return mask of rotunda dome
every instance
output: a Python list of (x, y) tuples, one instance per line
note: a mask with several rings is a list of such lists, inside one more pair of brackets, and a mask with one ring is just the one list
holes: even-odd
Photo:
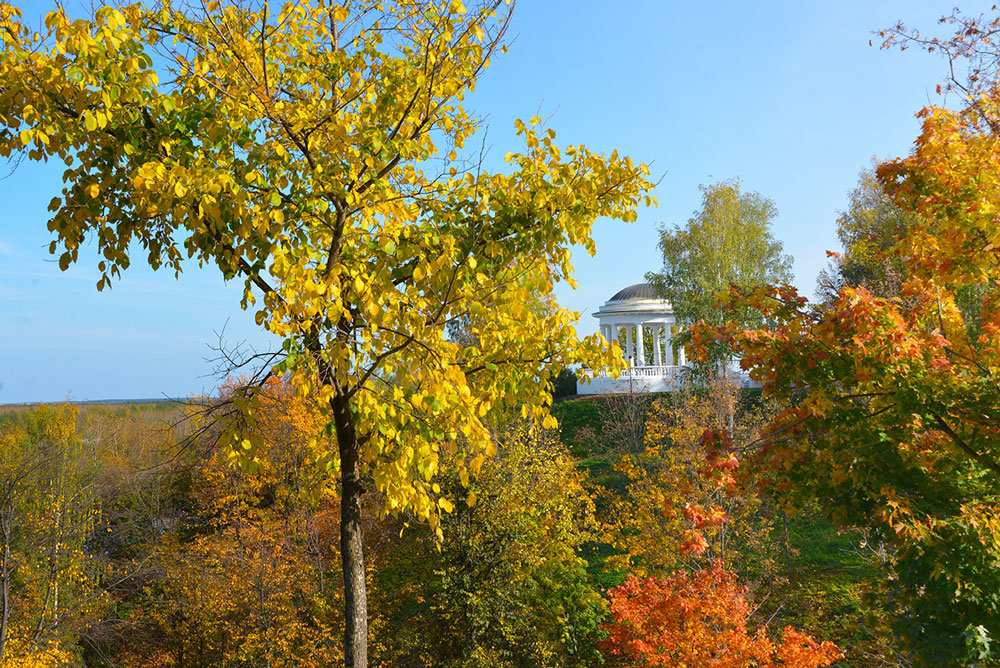
[(607, 301), (609, 302), (622, 301), (633, 299), (656, 299), (651, 283), (639, 283), (627, 287), (619, 291)]

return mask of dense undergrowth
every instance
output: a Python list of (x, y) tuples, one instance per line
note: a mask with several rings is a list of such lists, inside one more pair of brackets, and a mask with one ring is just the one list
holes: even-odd
[[(643, 665), (612, 637), (610, 597), (636, 576), (666, 582), (677, 573), (733, 572), (709, 587), (719, 587), (735, 576), (734, 606), (746, 596), (747, 630), (735, 629), (759, 652), (780, 652), (779, 633), (786, 626), (838, 645), (844, 666), (892, 665), (892, 639), (875, 605), (882, 575), (861, 535), (831, 526), (820, 508), (805, 508), (786, 518), (766, 493), (738, 493), (727, 524), (703, 526), (704, 549), (684, 550), (694, 525), (679, 509), (690, 502), (705, 508), (719, 492), (699, 479), (697, 435), (713, 414), (712, 392), (569, 399), (553, 404), (560, 430), (536, 435), (511, 416), (494, 420), (498, 451), (471, 481), (454, 463), (460, 452), (443, 453), (434, 489), (455, 504), (442, 518), (443, 542), (412, 518), (385, 517), (375, 494), (366, 504), (373, 665), (490, 667)], [(255, 467), (236, 469), (226, 448), (216, 445), (218, 428), (203, 410), (208, 404), (11, 408), (0, 413), (5, 452), (2, 472), (8, 481), (24, 474), (0, 507), (20, 527), (7, 542), (22, 564), (7, 584), (18, 595), (6, 641), (5, 666), (159, 666), (330, 665), (341, 661), (342, 590), (338, 548), (336, 486), (313, 438), (319, 416), (281, 384), (273, 384), (254, 429), (262, 439)], [(758, 395), (746, 394), (736, 404), (737, 430), (751, 428), (762, 406)]]

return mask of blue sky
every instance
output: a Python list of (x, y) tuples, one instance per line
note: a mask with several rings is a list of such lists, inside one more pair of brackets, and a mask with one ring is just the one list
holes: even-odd
[[(595, 228), (598, 254), (574, 253), (579, 290), (559, 289), (561, 303), (582, 313), (581, 334), (597, 329), (591, 314), (613, 293), (660, 266), (656, 245), (660, 224), (683, 223), (700, 205), (698, 185), (732, 177), (774, 200), (780, 213), (773, 232), (794, 258), (796, 285), (810, 295), (828, 249), (836, 249), (835, 218), (858, 174), (873, 159), (907, 154), (920, 128), (914, 114), (927, 103), (938, 101), (933, 89), (946, 72), (941, 59), (918, 51), (880, 51), (873, 31), (900, 21), (929, 30), (951, 2), (884, 1), (802, 2), (716, 2), (636, 1), (616, 4), (586, 0), (521, 0), (510, 34), (516, 36), (506, 56), (495, 59), (469, 104), (488, 118), (493, 160), (516, 148), (513, 120), (539, 114), (557, 131), (560, 144), (583, 143), (598, 151), (616, 150), (652, 165), (660, 207), (642, 211), (632, 225), (600, 221)], [(239, 286), (225, 284), (215, 271), (191, 268), (176, 282), (171, 274), (151, 272), (137, 260), (113, 290), (97, 293), (94, 249), (83, 249), (79, 265), (61, 273), (47, 254), (46, 205), (60, 190), (60, 168), (25, 163), (0, 183), (0, 362), (0, 402), (184, 396), (213, 389), (211, 345), (224, 327), (229, 342), (244, 340), (262, 347), (269, 343), (239, 306)], [(51, 2), (16, 2), (28, 17), (45, 14)], [(987, 2), (962, 5), (967, 14), (989, 9)]]

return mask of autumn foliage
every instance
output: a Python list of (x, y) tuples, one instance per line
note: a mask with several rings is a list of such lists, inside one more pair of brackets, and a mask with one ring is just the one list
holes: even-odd
[(664, 579), (630, 577), (626, 582), (610, 591), (611, 621), (605, 626), (608, 635), (601, 648), (612, 658), (612, 665), (661, 666), (697, 666), (707, 668), (743, 668), (747, 666), (799, 668), (816, 668), (829, 665), (842, 656), (831, 642), (820, 643), (790, 627), (785, 628), (780, 643), (768, 638), (766, 627), (751, 633), (747, 626), (751, 608), (745, 597), (745, 589), (737, 584), (735, 574), (725, 571), (717, 561), (711, 568), (692, 572), (678, 571)]
[[(523, 146), (495, 173), (459, 154), (481, 126), (462, 100), (503, 45), (513, 2), (374, 2), (204, 3), (200, 9), (120, 3), (76, 21), (60, 5), (33, 27), (11, 3), (0, 1), (0, 156), (66, 163), (63, 192), (50, 203), (51, 251), (65, 270), (93, 243), (102, 290), (144, 252), (148, 264), (181, 273), (186, 261), (212, 266), (243, 287), (241, 306), (283, 344), (256, 377), (267, 383), (231, 384), (200, 408), (193, 432), (153, 431), (134, 416), (40, 407), (0, 422), (0, 662), (4, 668), (68, 665), (188, 666), (369, 666), (369, 654), (382, 665), (517, 668), (583, 666), (592, 661), (606, 610), (604, 654), (617, 665), (805, 668), (831, 665), (840, 650), (788, 627), (778, 640), (754, 618), (748, 580), (772, 585), (777, 511), (819, 507), (831, 521), (880, 545), (880, 602), (915, 665), (996, 665), (1000, 620), (1000, 81), (995, 37), (1000, 24), (962, 20), (955, 40), (914, 42), (974, 61), (965, 109), (926, 108), (912, 155), (880, 165), (841, 223), (847, 254), (822, 304), (811, 304), (789, 285), (752, 286), (787, 275), (788, 260), (765, 231), (775, 207), (759, 195), (741, 199), (737, 181), (704, 188), (704, 212), (660, 240), (668, 266), (685, 270), (653, 280), (670, 294), (681, 320), (704, 319), (689, 335), (707, 368), (721, 371), (736, 358), (770, 401), (754, 415), (740, 414), (731, 387), (633, 403), (632, 423), (609, 429), (624, 441), (584, 465), (612, 471), (598, 492), (554, 436), (550, 375), (577, 364), (620, 371), (621, 352), (599, 337), (578, 338), (575, 313), (557, 306), (555, 284), (572, 281), (571, 246), (594, 250), (591, 225), (600, 218), (634, 221), (639, 203), (653, 203), (647, 165), (566, 145), (537, 117), (514, 124)], [(757, 222), (737, 234), (726, 233), (741, 216)]]
[[(759, 402), (749, 402), (732, 383), (716, 379), (696, 391), (685, 391), (652, 402), (645, 413), (645, 447), (642, 452), (622, 454), (614, 469), (626, 478), (626, 495), (609, 494), (611, 506), (607, 539), (620, 553), (609, 558), (615, 566), (637, 575), (663, 575), (680, 566), (706, 565), (719, 558), (726, 567), (759, 576), (774, 568), (774, 545), (770, 538), (772, 523), (768, 505), (751, 481), (736, 479), (740, 463), (735, 451), (755, 438), (756, 430), (774, 409)], [(728, 424), (732, 415), (733, 434), (718, 432), (719, 424)]]
[[(997, 413), (1000, 397), (994, 374), (1000, 365), (1000, 276), (997, 272), (1000, 242), (996, 203), (1000, 198), (1000, 135), (997, 123), (1000, 96), (989, 86), (970, 96), (968, 108), (955, 111), (931, 106), (921, 112), (923, 127), (912, 154), (877, 167), (880, 185), (898, 208), (912, 215), (905, 233), (880, 250), (884, 258), (907, 268), (897, 296), (879, 297), (863, 287), (844, 287), (823, 305), (812, 305), (788, 285), (731, 290), (721, 305), (737, 314), (750, 307), (764, 314), (769, 325), (746, 330), (732, 324), (695, 333), (703, 341), (721, 339), (738, 351), (743, 368), (763, 384), (765, 394), (790, 402), (763, 432), (756, 461), (784, 502), (791, 506), (818, 499), (841, 525), (864, 527), (892, 548), (885, 574), (887, 607), (914, 651), (932, 666), (962, 661), (969, 635), (1000, 638), (1000, 576), (995, 566), (1000, 556), (1000, 421)], [(961, 39), (981, 39), (975, 31)], [(993, 48), (985, 35), (982, 47)]]
[[(558, 306), (552, 294), (557, 281), (572, 280), (571, 245), (594, 249), (591, 227), (598, 218), (633, 221), (640, 201), (651, 205), (649, 168), (615, 152), (600, 155), (578, 145), (560, 147), (540, 117), (513, 124), (524, 150), (506, 154), (503, 168), (493, 173), (468, 150), (482, 125), (463, 102), (491, 60), (502, 53), (513, 2), (330, 2), (300, 0), (286, 3), (111, 4), (78, 21), (58, 5), (36, 26), (24, 20), (22, 10), (0, 1), (0, 156), (66, 162), (64, 191), (50, 202), (51, 249), (63, 270), (80, 259), (79, 247), (94, 241), (102, 290), (141, 254), (151, 267), (181, 273), (186, 260), (217, 268), (222, 277), (243, 285), (241, 307), (284, 345), (267, 370), (286, 377), (300, 396), (314, 395), (337, 442), (328, 459), (340, 475), (346, 666), (367, 667), (367, 606), (362, 498), (367, 489), (379, 493), (390, 512), (414, 515), (437, 531), (452, 502), (432, 492), (442, 441), (462, 440), (473, 476), (494, 445), (483, 418), (495, 407), (520, 409), (539, 426), (552, 427), (548, 375), (576, 363), (619, 368), (622, 360), (596, 336), (581, 340), (573, 324), (579, 316)], [(234, 452), (251, 462), (256, 453), (237, 418), (224, 433)], [(450, 340), (447, 325), (468, 319), (475, 343)], [(243, 414), (253, 412), (256, 388), (247, 388)], [(545, 309), (526, 308), (536, 299)]]

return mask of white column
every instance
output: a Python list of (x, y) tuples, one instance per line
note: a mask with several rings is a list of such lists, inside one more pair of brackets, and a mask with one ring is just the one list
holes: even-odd
[(642, 323), (636, 325), (636, 366), (646, 366), (644, 344), (644, 328)]
[[(686, 354), (684, 346), (680, 345), (678, 348), (678, 364), (682, 366), (686, 366)], [(681, 328), (678, 326), (678, 332), (681, 333)]]
[(626, 329), (626, 359), (627, 359), (634, 364), (633, 353), (633, 329), (630, 324)]
[(668, 365), (666, 352), (664, 349), (667, 336), (667, 326), (661, 324), (662, 332), (658, 332), (660, 335), (658, 339), (658, 345), (657, 349), (660, 354), (660, 358), (659, 365)]
[(665, 364), (669, 366), (675, 366), (675, 361), (673, 347), (673, 333), (671, 325), (664, 325), (665, 339), (665, 353), (666, 357)]
[(661, 364), (667, 366), (672, 365), (672, 359), (670, 353), (670, 336), (669, 325), (664, 324), (662, 329), (661, 346)]
[(654, 357), (653, 362), (655, 366), (662, 366), (661, 336), (662, 325), (658, 324), (653, 328)]

